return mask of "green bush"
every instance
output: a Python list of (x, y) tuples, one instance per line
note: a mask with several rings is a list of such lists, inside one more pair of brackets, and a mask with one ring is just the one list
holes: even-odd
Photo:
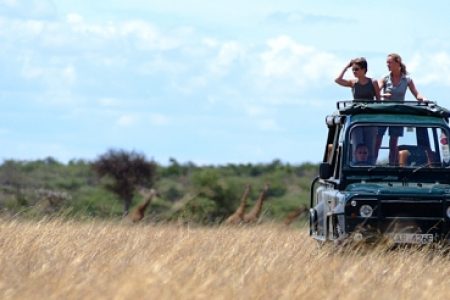
[[(290, 212), (301, 205), (309, 203), (309, 191), (311, 182), (318, 172), (318, 165), (307, 163), (296, 165), (286, 164), (277, 159), (267, 164), (228, 164), (224, 166), (206, 166), (200, 167), (190, 162), (182, 163), (172, 159), (167, 167), (157, 164), (154, 186), (161, 195), (154, 199), (147, 211), (152, 220), (181, 220), (206, 224), (218, 222), (233, 213), (238, 206), (246, 184), (251, 184), (252, 189), (248, 199), (248, 210), (253, 205), (265, 183), (269, 184), (269, 191), (263, 209), (264, 219), (272, 219), (280, 221)], [(42, 160), (26, 161), (5, 160), (0, 166), (0, 211), (9, 214), (17, 214), (21, 216), (32, 217), (55, 215), (65, 216), (71, 218), (121, 218), (124, 206), (117, 196), (104, 187), (111, 183), (111, 179), (99, 180), (93, 172), (89, 162), (81, 160), (72, 160), (67, 164), (63, 164), (50, 157)], [(48, 201), (35, 193), (41, 189), (66, 193), (70, 195), (70, 199), (49, 205)], [(132, 199), (132, 209), (143, 199), (134, 192)]]

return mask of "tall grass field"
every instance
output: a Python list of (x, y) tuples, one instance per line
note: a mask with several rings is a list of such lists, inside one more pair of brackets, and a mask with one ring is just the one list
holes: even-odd
[(355, 247), (340, 249), (330, 246), (318, 247), (304, 228), (287, 227), (277, 224), (263, 224), (251, 226), (237, 226), (195, 227), (179, 224), (134, 224), (118, 221), (70, 221), (62, 219), (43, 219), (39, 221), (28, 221), (12, 218), (0, 218), (0, 299), (418, 299), (450, 299), (450, 256), (440, 249), (417, 248)]

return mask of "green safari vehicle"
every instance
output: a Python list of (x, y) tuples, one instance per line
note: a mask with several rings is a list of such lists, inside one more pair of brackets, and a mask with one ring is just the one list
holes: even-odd
[(319, 176), (313, 180), (311, 187), (310, 206), (310, 235), (315, 239), (322, 242), (329, 241), (340, 242), (348, 240), (363, 241), (376, 241), (380, 239), (388, 239), (394, 243), (413, 244), (450, 243), (450, 190), (449, 111), (433, 102), (406, 101), (402, 102), (374, 101), (338, 101), (336, 112), (326, 117), (328, 132), (322, 161), (319, 171)]

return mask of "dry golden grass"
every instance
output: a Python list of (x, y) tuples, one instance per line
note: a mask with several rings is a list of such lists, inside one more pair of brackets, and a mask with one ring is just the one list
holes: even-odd
[(450, 294), (450, 258), (437, 250), (417, 249), (400, 249), (388, 251), (384, 249), (347, 250), (340, 253), (333, 252), (331, 247), (317, 249), (315, 242), (309, 238), (306, 231), (272, 224), (243, 227), (194, 228), (186, 226), (91, 221), (83, 222), (56, 220), (43, 220), (39, 222), (0, 219), (0, 299), (278, 299), (448, 299)]

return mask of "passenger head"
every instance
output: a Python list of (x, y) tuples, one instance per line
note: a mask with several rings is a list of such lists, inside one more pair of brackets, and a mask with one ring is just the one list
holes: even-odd
[(367, 145), (363, 144), (358, 144), (355, 149), (354, 157), (354, 161), (357, 162), (367, 162), (369, 153)]
[(400, 70), (400, 73), (403, 75), (407, 75), (406, 66), (402, 61), (402, 59), (400, 55), (395, 53), (392, 53), (387, 56), (387, 60), (386, 61), (388, 69), (392, 72), (392, 70), (396, 69), (396, 68)]
[(367, 69), (368, 67), (366, 59), (363, 57), (359, 57), (361, 58), (356, 58), (352, 60), (352, 70), (355, 76), (357, 76), (358, 72), (363, 72), (361, 73), (365, 74), (367, 73)]

